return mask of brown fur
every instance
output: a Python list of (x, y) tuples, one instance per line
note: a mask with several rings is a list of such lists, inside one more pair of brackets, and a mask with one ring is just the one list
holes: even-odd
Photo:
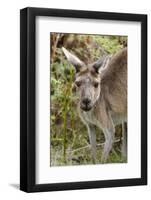
[(106, 100), (109, 105), (108, 106), (110, 107), (111, 111), (118, 113), (124, 113), (126, 116), (127, 108), (127, 48), (124, 48), (124, 49), (115, 55), (111, 60), (108, 66), (108, 69), (105, 71), (101, 80), (101, 84), (102, 92), (103, 93)]

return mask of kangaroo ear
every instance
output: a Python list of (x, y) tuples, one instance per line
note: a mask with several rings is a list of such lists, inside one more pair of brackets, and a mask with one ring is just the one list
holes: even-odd
[(79, 72), (84, 65), (84, 64), (79, 58), (72, 54), (66, 49), (63, 47), (62, 48), (62, 49), (68, 61), (75, 67), (77, 73), (78, 72)]
[(101, 58), (93, 64), (93, 68), (95, 69), (96, 73), (100, 73), (106, 69), (108, 65), (111, 58), (111, 56), (104, 56)]

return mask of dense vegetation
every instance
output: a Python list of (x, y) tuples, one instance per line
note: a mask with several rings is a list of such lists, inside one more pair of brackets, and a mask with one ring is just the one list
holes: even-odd
[[(122, 48), (127, 45), (127, 37), (121, 36), (110, 36), (88, 35), (68, 34), (64, 34), (50, 33), (50, 43), (51, 53), (50, 57), (51, 69), (51, 81), (50, 85), (51, 89), (51, 129), (50, 162), (50, 166), (72, 165), (87, 164), (92, 164), (89, 142), (88, 136), (86, 128), (80, 120), (76, 109), (76, 105), (78, 100), (75, 94), (74, 87), (73, 87), (75, 71), (73, 66), (67, 61), (63, 54), (61, 47), (63, 46), (76, 55), (82, 60), (86, 63), (95, 61), (102, 56), (106, 54), (114, 54)], [(125, 161), (121, 158), (120, 148), (121, 142), (121, 128), (119, 125), (116, 129), (116, 139), (114, 149), (111, 153), (108, 162), (112, 163), (123, 162)], [(104, 141), (104, 136), (102, 132), (96, 128), (97, 138), (97, 163), (100, 163), (101, 157), (101, 153)]]

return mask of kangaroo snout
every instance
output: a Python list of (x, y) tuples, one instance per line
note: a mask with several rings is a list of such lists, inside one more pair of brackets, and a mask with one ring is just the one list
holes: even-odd
[(92, 101), (88, 98), (84, 98), (82, 101), (83, 104), (85, 105), (89, 105), (91, 102)]
[(91, 110), (92, 106), (91, 103), (91, 99), (87, 98), (83, 98), (81, 102), (81, 109), (85, 111), (87, 111)]

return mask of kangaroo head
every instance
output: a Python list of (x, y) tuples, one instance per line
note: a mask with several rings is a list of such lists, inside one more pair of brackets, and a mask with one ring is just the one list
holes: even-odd
[(94, 63), (89, 64), (87, 65), (76, 56), (71, 53), (63, 47), (62, 49), (67, 59), (75, 68), (76, 72), (75, 79), (75, 83), (77, 94), (79, 95), (79, 99), (80, 107), (82, 110), (87, 111), (91, 110), (99, 98), (100, 97), (101, 89), (101, 78), (108, 65), (110, 58), (109, 56), (103, 57)]

